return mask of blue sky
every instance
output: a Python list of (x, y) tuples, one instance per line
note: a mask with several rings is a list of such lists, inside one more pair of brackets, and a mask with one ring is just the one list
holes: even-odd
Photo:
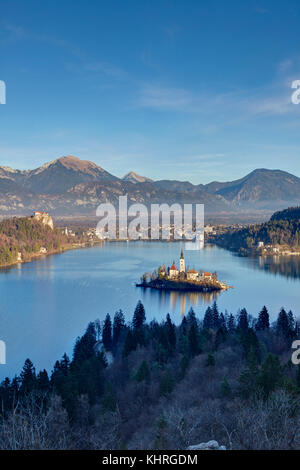
[(170, 178), (204, 183), (214, 180), (233, 180), (256, 168), (280, 168), (300, 176), (300, 107), (291, 103), (291, 82), (300, 78), (300, 4), (298, 0), (251, 1), (219, 0), (159, 0), (83, 0), (1, 0), (0, 5), (0, 79), (7, 83), (7, 105), (0, 105), (0, 164), (20, 168), (35, 168), (47, 161), (69, 154), (93, 161), (119, 177), (131, 170), (155, 179)]

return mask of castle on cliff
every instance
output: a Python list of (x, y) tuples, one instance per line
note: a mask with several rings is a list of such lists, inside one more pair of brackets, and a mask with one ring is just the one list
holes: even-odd
[(34, 213), (32, 217), (33, 219), (38, 221), (48, 226), (53, 230), (54, 229), (54, 225), (52, 217), (50, 216), (48, 212), (34, 211)]

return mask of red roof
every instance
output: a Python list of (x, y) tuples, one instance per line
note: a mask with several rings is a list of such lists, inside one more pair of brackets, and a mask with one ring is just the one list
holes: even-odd
[(192, 269), (188, 270), (188, 273), (193, 273), (198, 274), (198, 270), (197, 272), (195, 269)]
[(209, 272), (203, 272), (203, 274), (202, 272), (203, 276), (208, 276), (206, 277), (211, 276), (213, 275)]
[(173, 264), (170, 269), (171, 270), (176, 270), (177, 271), (178, 270), (174, 264)]

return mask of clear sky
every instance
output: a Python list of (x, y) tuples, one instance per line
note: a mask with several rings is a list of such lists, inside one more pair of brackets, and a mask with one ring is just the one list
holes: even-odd
[(300, 4), (299, 0), (84, 0), (1, 0), (0, 5), (0, 79), (7, 83), (7, 105), (0, 105), (0, 164), (20, 168), (35, 168), (47, 161), (69, 154), (91, 160), (118, 176), (132, 170), (155, 179), (169, 178), (204, 183), (214, 180), (233, 180), (256, 168), (279, 168), (300, 176), (300, 105), (291, 104), (291, 82), (300, 78)]

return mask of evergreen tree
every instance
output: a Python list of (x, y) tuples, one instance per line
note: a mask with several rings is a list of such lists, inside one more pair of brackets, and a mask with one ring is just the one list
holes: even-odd
[(121, 335), (125, 329), (126, 328), (125, 324), (125, 320), (124, 315), (121, 309), (120, 310), (116, 312), (114, 316), (113, 327), (113, 342), (114, 346), (116, 346), (118, 342)]
[(295, 329), (295, 320), (293, 314), (291, 310), (289, 310), (288, 315), (289, 329), (290, 331), (294, 331)]
[(288, 316), (284, 308), (282, 308), (279, 313), (277, 320), (276, 327), (276, 332), (277, 334), (285, 337), (288, 335), (289, 331), (289, 321)]
[(264, 396), (266, 398), (268, 398), (271, 392), (272, 392), (283, 383), (283, 375), (282, 370), (278, 356), (273, 355), (269, 354), (266, 359), (261, 369), (259, 376), (259, 383), (263, 390)]
[(213, 328), (213, 319), (212, 310), (210, 306), (207, 307), (209, 308), (207, 308), (204, 316), (203, 325), (204, 328), (209, 329)]
[(33, 364), (30, 359), (26, 359), (22, 370), (20, 375), (21, 381), (21, 391), (23, 394), (27, 394), (31, 392), (35, 389), (36, 385), (36, 372), (34, 367)]
[(111, 318), (108, 312), (107, 314), (104, 323), (102, 333), (102, 341), (105, 349), (109, 351), (112, 349), (112, 327)]
[(238, 319), (238, 328), (243, 331), (247, 331), (249, 327), (248, 318), (248, 314), (245, 308), (244, 308), (240, 311)]
[(235, 331), (235, 319), (233, 315), (234, 314), (230, 314), (229, 316), (228, 323), (228, 328), (229, 332), (231, 332)]
[(174, 323), (172, 323), (169, 313), (168, 313), (166, 317), (165, 328), (167, 340), (170, 352), (173, 353), (175, 352), (176, 346), (176, 328)]
[(43, 392), (47, 392), (49, 390), (50, 386), (50, 382), (47, 371), (45, 369), (41, 371), (40, 371), (37, 376), (37, 389)]
[(187, 323), (189, 326), (196, 325), (197, 327), (197, 322), (196, 315), (192, 307), (191, 307), (187, 315)]
[(216, 331), (219, 328), (220, 324), (219, 312), (218, 309), (216, 301), (215, 300), (212, 306), (212, 326)]
[(270, 325), (269, 320), (269, 314), (267, 309), (265, 305), (260, 312), (259, 315), (258, 320), (255, 326), (256, 330), (259, 331), (263, 331), (269, 329)]
[(92, 357), (95, 353), (94, 348), (96, 341), (96, 332), (95, 325), (92, 321), (88, 326), (84, 335), (76, 341), (73, 353), (73, 360), (76, 364)]
[(133, 326), (134, 329), (138, 329), (142, 327), (144, 324), (146, 320), (146, 316), (144, 307), (141, 301), (139, 300), (135, 309), (132, 322)]

